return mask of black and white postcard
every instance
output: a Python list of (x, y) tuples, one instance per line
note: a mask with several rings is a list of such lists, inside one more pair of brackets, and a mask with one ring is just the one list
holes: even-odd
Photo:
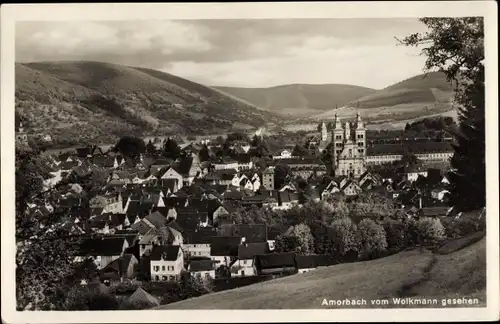
[(422, 2), (371, 2), (103, 4), (13, 4), (1, 6), (1, 123), (2, 321), (9, 323), (176, 322), (433, 321), (494, 320), (499, 318), (498, 97), (497, 7), (494, 1)]

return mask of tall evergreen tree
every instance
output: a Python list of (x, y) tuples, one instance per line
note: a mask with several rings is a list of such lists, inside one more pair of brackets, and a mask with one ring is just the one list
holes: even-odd
[(485, 206), (485, 101), (484, 78), (484, 23), (482, 17), (465, 17), (463, 18), (423, 18), (419, 20), (429, 28), (427, 32), (410, 35), (401, 41), (402, 44), (410, 46), (424, 46), (421, 53), (427, 56), (425, 67), (427, 71), (434, 69), (444, 72), (448, 80), (453, 82), (456, 86), (455, 93), (455, 102), (457, 106), (460, 124), (454, 147), (454, 154), (451, 160), (450, 185), (450, 204), (465, 211)]

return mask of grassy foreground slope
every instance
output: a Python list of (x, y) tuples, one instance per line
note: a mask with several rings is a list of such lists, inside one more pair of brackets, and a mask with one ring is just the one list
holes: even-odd
[(366, 262), (344, 264), (318, 269), (312, 272), (300, 274), (226, 291), (211, 294), (159, 307), (158, 309), (309, 309), (335, 306), (321, 306), (323, 299), (335, 300), (364, 298), (368, 303), (367, 307), (399, 307), (392, 304), (385, 306), (370, 306), (370, 299), (386, 299), (411, 297), (416, 298), (454, 298), (470, 297), (479, 298), (480, 306), (485, 306), (486, 286), (486, 242), (484, 237), (478, 242), (457, 251), (445, 255), (424, 250), (405, 251), (388, 257)]

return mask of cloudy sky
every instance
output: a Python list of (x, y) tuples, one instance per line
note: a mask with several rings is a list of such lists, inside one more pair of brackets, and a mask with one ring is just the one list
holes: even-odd
[(425, 58), (419, 55), (416, 49), (398, 46), (395, 37), (403, 37), (411, 33), (425, 31), (425, 27), (415, 19), (277, 19), (255, 20), (189, 20), (104, 22), (98, 21), (48, 22), (24, 22), (16, 24), (16, 62), (72, 60), (87, 60), (108, 62), (157, 69), (209, 85), (251, 87), (264, 87), (295, 83), (307, 83), (314, 84), (337, 83), (351, 84), (379, 89), (421, 73)]

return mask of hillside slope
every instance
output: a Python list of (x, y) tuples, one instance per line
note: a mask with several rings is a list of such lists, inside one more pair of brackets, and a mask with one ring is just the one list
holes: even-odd
[(453, 87), (446, 79), (443, 73), (437, 72), (431, 72), (431, 73), (419, 75), (397, 83), (352, 101), (344, 106), (334, 109), (309, 117), (309, 120), (320, 120), (331, 119), (336, 114), (344, 118), (353, 118), (358, 111), (366, 121), (373, 124), (397, 122), (398, 121), (409, 121), (430, 116), (448, 115), (454, 113), (453, 100)]
[(65, 144), (89, 141), (102, 142), (113, 141), (125, 134), (143, 135), (148, 134), (188, 134), (220, 133), (230, 129), (238, 128), (243, 129), (260, 127), (283, 118), (261, 109), (253, 105), (226, 95), (217, 90), (163, 72), (147, 69), (130, 67), (106, 63), (82, 61), (83, 62), (49, 62), (16, 64), (16, 114), (24, 120), (29, 134), (51, 134), (56, 143)]
[(374, 89), (356, 86), (340, 84), (325, 84), (321, 85), (303, 84), (293, 84), (266, 88), (248, 88), (226, 87), (214, 87), (220, 90), (273, 112), (296, 117), (310, 116), (312, 114), (317, 114), (323, 111), (332, 109), (338, 106), (342, 106), (354, 100), (375, 92)]
[(479, 298), (480, 306), (485, 306), (486, 250), (486, 242), (484, 237), (482, 240), (458, 251), (446, 255), (434, 254), (429, 251), (407, 251), (381, 259), (359, 263), (344, 264), (318, 269), (308, 273), (300, 274), (230, 290), (211, 294), (159, 307), (158, 309), (307, 309), (329, 307), (320, 305), (324, 299), (336, 300), (364, 298), (367, 302), (366, 307), (382, 307), (370, 305), (370, 299), (387, 299), (392, 302), (384, 307), (399, 307), (392, 303), (393, 298), (417, 297), (434, 298), (456, 298), (468, 297)]
[(422, 74), (402, 81), (351, 102), (350, 104), (360, 108), (370, 108), (384, 106), (392, 106), (409, 103), (424, 103), (438, 101), (446, 101), (451, 98), (452, 90), (452, 85), (446, 79), (445, 74), (438, 72), (432, 72), (427, 74)]

